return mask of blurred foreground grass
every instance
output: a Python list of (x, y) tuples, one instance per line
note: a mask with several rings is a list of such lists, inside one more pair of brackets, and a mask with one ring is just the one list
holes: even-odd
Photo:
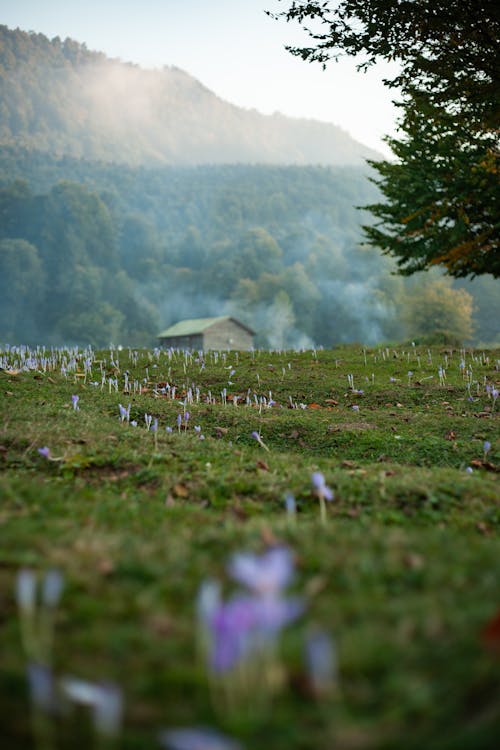
[[(121, 685), (126, 697), (125, 725), (119, 748), (156, 747), (160, 727), (212, 725), (237, 738), (246, 749), (311, 750), (378, 748), (495, 748), (500, 734), (500, 638), (490, 626), (500, 608), (500, 496), (498, 482), (498, 417), (490, 389), (498, 388), (500, 352), (344, 348), (332, 351), (187, 356), (181, 353), (109, 351), (93, 354), (84, 379), (84, 354), (50, 363), (50, 353), (22, 361), (17, 351), (4, 352), (0, 381), (2, 428), (0, 439), (0, 731), (2, 750), (31, 748), (29, 705), (14, 593), (16, 573), (23, 566), (42, 571), (55, 566), (64, 573), (66, 585), (56, 619), (54, 670), (92, 680), (113, 680)], [(195, 599), (201, 582), (211, 576), (227, 582), (226, 559), (238, 549), (259, 552), (279, 542), (288, 545), (296, 555), (297, 573), (293, 588), (308, 600), (305, 616), (285, 631), (282, 644), (285, 680), (281, 691), (265, 714), (234, 716), (215, 707), (195, 647)], [(335, 640), (339, 660), (337, 689), (322, 698), (312, 695), (302, 653), (303, 636), (313, 625), (329, 631)], [(86, 715), (57, 719), (58, 747), (92, 747)], [(335, 494), (323, 526), (311, 485), (313, 471), (321, 471)], [(292, 492), (298, 502), (295, 522), (285, 514), (285, 493)], [(146, 429), (145, 413), (159, 420), (157, 435)], [(119, 420), (119, 403), (130, 408), (130, 423)], [(39, 454), (38, 448), (47, 446), (54, 461)], [(258, 431), (269, 452), (251, 436)]]

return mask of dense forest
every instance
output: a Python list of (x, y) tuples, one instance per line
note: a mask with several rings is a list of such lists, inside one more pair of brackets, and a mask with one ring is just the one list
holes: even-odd
[[(69, 40), (62, 41), (0, 28), (0, 342), (152, 345), (159, 330), (182, 318), (232, 314), (257, 331), (256, 345), (275, 348), (406, 339), (485, 343), (498, 343), (500, 304), (497, 281), (486, 275), (472, 281), (453, 281), (436, 271), (405, 278), (393, 274), (394, 261), (363, 244), (362, 224), (370, 223), (370, 215), (356, 208), (380, 199), (367, 166), (297, 166), (228, 164), (164, 165), (161, 157), (153, 168), (136, 138), (127, 139), (120, 159), (105, 146), (109, 132), (91, 127), (81, 112), (81, 129), (75, 125), (72, 99), (63, 101), (68, 71), (77, 78), (87, 66), (112, 64), (105, 57)], [(73, 145), (82, 142), (84, 130), (92, 153), (106, 152), (105, 160), (73, 157)], [(191, 108), (202, 113), (205, 94), (191, 88)], [(134, 165), (127, 143), (145, 163)], [(42, 68), (48, 84), (41, 86)], [(154, 143), (144, 131), (145, 143)]]
[(353, 204), (369, 202), (375, 193), (365, 170), (352, 168), (217, 166), (151, 169), (52, 157), (23, 149), (3, 148), (0, 155), (0, 255), (2, 340), (15, 341), (77, 342), (151, 344), (159, 329), (184, 317), (232, 314), (258, 330), (257, 344), (271, 347), (317, 345), (357, 340), (364, 343), (429, 334), (460, 339), (474, 339), (485, 343), (494, 339), (498, 311), (497, 282), (486, 276), (471, 282), (451, 282), (436, 273), (408, 279), (392, 275), (393, 262), (361, 244), (361, 222), (368, 219)]

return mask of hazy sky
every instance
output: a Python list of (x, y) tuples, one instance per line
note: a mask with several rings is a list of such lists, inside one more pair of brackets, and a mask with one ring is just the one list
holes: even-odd
[(298, 26), (274, 21), (264, 14), (264, 10), (281, 10), (290, 5), (290, 1), (268, 0), (0, 0), (0, 23), (12, 28), (40, 32), (50, 37), (70, 37), (110, 56), (151, 68), (174, 65), (187, 71), (222, 98), (240, 106), (269, 114), (277, 111), (290, 116), (312, 118), (340, 125), (358, 140), (387, 154), (387, 148), (380, 140), (383, 134), (394, 132), (395, 108), (390, 102), (394, 95), (380, 82), (388, 67), (378, 66), (367, 74), (357, 73), (352, 59), (331, 64), (326, 71), (295, 58), (285, 51), (284, 45), (299, 43), (307, 39)]

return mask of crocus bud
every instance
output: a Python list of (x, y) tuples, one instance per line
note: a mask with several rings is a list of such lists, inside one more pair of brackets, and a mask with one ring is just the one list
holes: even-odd
[(56, 569), (53, 569), (48, 571), (44, 578), (42, 592), (42, 600), (45, 605), (50, 608), (54, 607), (58, 604), (63, 589), (64, 581), (61, 572)]
[(36, 590), (36, 578), (34, 572), (29, 569), (21, 569), (17, 575), (16, 588), (16, 597), (19, 608), (24, 612), (29, 613), (33, 612), (35, 608)]

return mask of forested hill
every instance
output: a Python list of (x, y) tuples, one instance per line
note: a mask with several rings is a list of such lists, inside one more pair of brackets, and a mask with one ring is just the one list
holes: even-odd
[[(418, 335), (437, 327), (463, 340), (470, 333), (471, 300), (431, 274), (417, 280), (391, 276), (394, 263), (374, 250), (360, 247), (360, 222), (367, 219), (354, 206), (371, 202), (377, 195), (363, 168), (224, 165), (151, 168), (52, 157), (45, 153), (6, 147), (0, 150), (0, 341), (35, 343), (154, 344), (156, 332), (182, 318), (232, 314), (258, 331), (257, 346), (285, 347), (359, 340), (365, 343)], [(474, 296), (474, 321), (479, 341), (491, 341), (497, 336), (498, 296), (493, 280), (482, 277), (466, 287)]]
[(343, 130), (333, 125), (310, 120), (289, 118), (279, 114), (269, 116), (235, 106), (219, 98), (186, 72), (174, 67), (157, 70), (144, 70), (134, 65), (109, 58), (72, 40), (49, 39), (43, 35), (0, 26), (0, 145), (17, 145), (64, 155), (139, 165), (176, 165), (229, 163), (359, 165), (367, 158), (377, 158), (377, 154), (353, 139)]

